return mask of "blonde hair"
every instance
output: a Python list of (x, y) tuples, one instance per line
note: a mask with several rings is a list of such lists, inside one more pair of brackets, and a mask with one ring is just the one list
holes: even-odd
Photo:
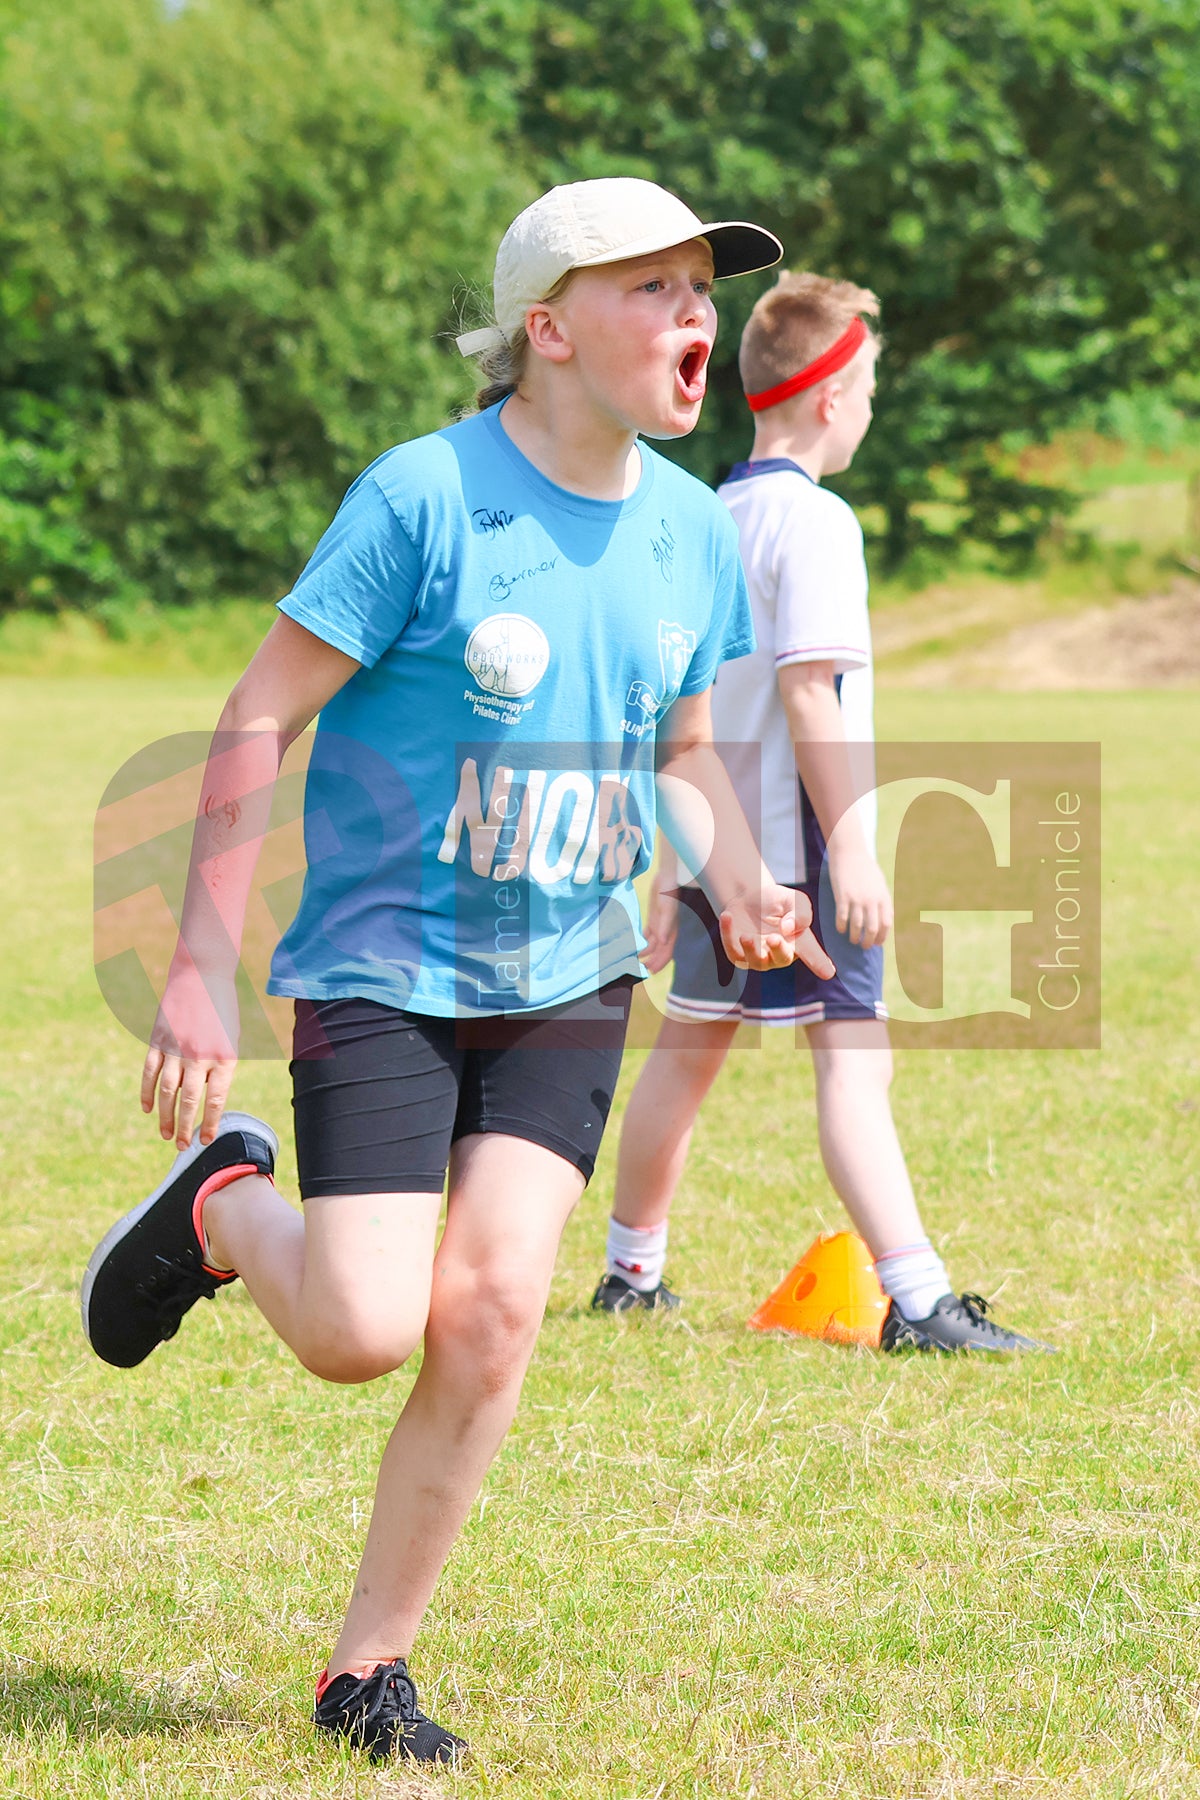
[[(475, 395), (475, 410), (481, 411), (495, 405), (515, 392), (525, 375), (529, 344), (523, 323), (478, 356), (478, 371), (484, 382)], [(543, 298), (547, 302), (555, 302), (562, 298), (576, 271), (572, 269), (559, 278)]]
[(479, 413), (496, 404), (515, 392), (524, 376), (528, 350), (528, 339), (523, 325), (516, 328), (510, 338), (503, 338), (478, 356), (478, 372), (483, 381), (475, 396), (475, 408)]
[[(773, 287), (757, 301), (743, 333), (739, 353), (739, 368), (745, 392), (758, 394), (783, 382), (827, 351), (859, 315), (878, 318), (879, 302), (874, 292), (850, 283), (806, 272), (783, 271)], [(868, 330), (868, 342), (878, 348), (881, 339), (876, 331)]]

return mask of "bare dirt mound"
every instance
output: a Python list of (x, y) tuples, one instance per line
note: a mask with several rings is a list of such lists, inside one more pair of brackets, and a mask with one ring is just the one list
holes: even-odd
[(948, 684), (1015, 690), (1054, 689), (1116, 689), (1200, 685), (1200, 583), (1182, 580), (1168, 592), (1139, 600), (1128, 599), (1039, 620), (1028, 620), (1007, 630), (995, 615), (985, 624), (976, 606), (956, 611), (952, 603), (939, 609), (940, 618), (906, 618), (907, 606), (883, 613), (876, 623), (876, 644), (883, 677), (890, 685), (939, 686)]

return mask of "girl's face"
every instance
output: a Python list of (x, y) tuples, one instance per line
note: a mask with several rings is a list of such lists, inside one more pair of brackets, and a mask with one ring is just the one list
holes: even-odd
[(624, 429), (656, 438), (680, 438), (695, 428), (706, 389), (707, 365), (716, 333), (717, 315), (711, 297), (713, 262), (709, 247), (697, 240), (660, 252), (601, 267), (575, 271), (561, 300), (546, 304), (560, 347), (549, 359), (571, 365), (593, 409)]

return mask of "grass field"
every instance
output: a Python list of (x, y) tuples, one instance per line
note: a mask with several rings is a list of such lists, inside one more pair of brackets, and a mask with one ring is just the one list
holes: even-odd
[[(674, 1232), (669, 1274), (689, 1299), (683, 1320), (603, 1321), (588, 1315), (610, 1192), (613, 1143), (569, 1231), (520, 1416), (450, 1564), (413, 1664), (432, 1711), (473, 1739), (475, 1760), (462, 1774), (412, 1780), (314, 1742), (306, 1720), (313, 1676), (335, 1631), (362, 1533), (380, 1444), (407, 1390), (408, 1374), (364, 1389), (328, 1390), (290, 1364), (237, 1288), (190, 1318), (176, 1343), (125, 1376), (94, 1360), (78, 1332), (76, 1282), (93, 1243), (115, 1213), (158, 1178), (163, 1151), (134, 1102), (139, 1048), (103, 1010), (90, 964), (90, 824), (108, 775), (142, 743), (215, 717), (216, 682), (165, 678), (0, 681), (5, 979), (0, 999), (0, 1420), (8, 1463), (0, 1548), (3, 1582), (0, 1792), (29, 1798), (467, 1796), (682, 1800), (693, 1796), (902, 1800), (1200, 1795), (1200, 1569), (1195, 1536), (1200, 1422), (1196, 775), (1200, 729), (1196, 694), (890, 696), (881, 709), (881, 736), (1101, 738), (1105, 749), (1105, 981), (1103, 1049), (1062, 1054), (908, 1052), (900, 1058), (896, 1109), (932, 1231), (960, 1285), (998, 1296), (1003, 1317), (1060, 1343), (1060, 1357), (992, 1364), (894, 1359), (746, 1333), (744, 1319), (821, 1226), (840, 1222), (816, 1160), (808, 1067), (784, 1033), (733, 1059), (706, 1115)], [(286, 1070), (281, 1063), (245, 1067), (234, 1100), (287, 1126)]]

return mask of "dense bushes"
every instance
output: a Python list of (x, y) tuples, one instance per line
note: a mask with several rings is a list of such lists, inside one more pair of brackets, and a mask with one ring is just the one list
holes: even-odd
[(0, 592), (9, 604), (88, 602), (126, 588), (168, 601), (232, 591), (278, 590), (303, 559), (343, 488), (364, 463), (397, 438), (437, 425), (469, 390), (469, 374), (445, 338), (456, 324), (456, 289), (486, 276), (495, 229), (526, 196), (467, 112), (454, 74), (433, 71), (387, 0), (207, 0), (172, 18), (153, 0), (58, 0), (9, 34), (0, 86), (0, 481)]
[[(1200, 341), (1200, 15), (1183, 0), (740, 0), (476, 0), (472, 6), (430, 8), (475, 90), (511, 94), (512, 139), (549, 179), (630, 169), (654, 175), (721, 216), (752, 216), (778, 230), (793, 263), (856, 279), (882, 295), (886, 341), (876, 426), (853, 470), (853, 495), (885, 509), (888, 560), (901, 563), (931, 531), (1025, 549), (1044, 524), (1051, 495), (1023, 484), (991, 448), (1003, 432), (1050, 433), (1083, 403), (1134, 384), (1188, 380)], [(716, 390), (685, 460), (711, 478), (746, 438), (733, 349), (756, 287), (738, 282), (720, 295), (725, 327)]]
[[(855, 277), (883, 295), (887, 344), (876, 427), (854, 471), (854, 496), (880, 506), (891, 562), (911, 559), (931, 533), (1023, 549), (1037, 537), (1051, 496), (1024, 483), (995, 447), (1005, 432), (1046, 433), (1111, 392), (1159, 385), (1192, 400), (1200, 302), (1200, 32), (1182, 0), (1049, 0), (1037, 7), (996, 0), (604, 0), (186, 0), (0, 0), (0, 605), (96, 604), (131, 593), (167, 600), (279, 590), (304, 557), (349, 478), (387, 443), (440, 423), (471, 385), (449, 342), (465, 284), (485, 281), (498, 227), (540, 184), (614, 170), (654, 175), (718, 216), (755, 216), (780, 231), (792, 261)], [(722, 348), (702, 429), (678, 454), (710, 477), (742, 450), (747, 432), (732, 359), (738, 328), (761, 282), (726, 288)]]

